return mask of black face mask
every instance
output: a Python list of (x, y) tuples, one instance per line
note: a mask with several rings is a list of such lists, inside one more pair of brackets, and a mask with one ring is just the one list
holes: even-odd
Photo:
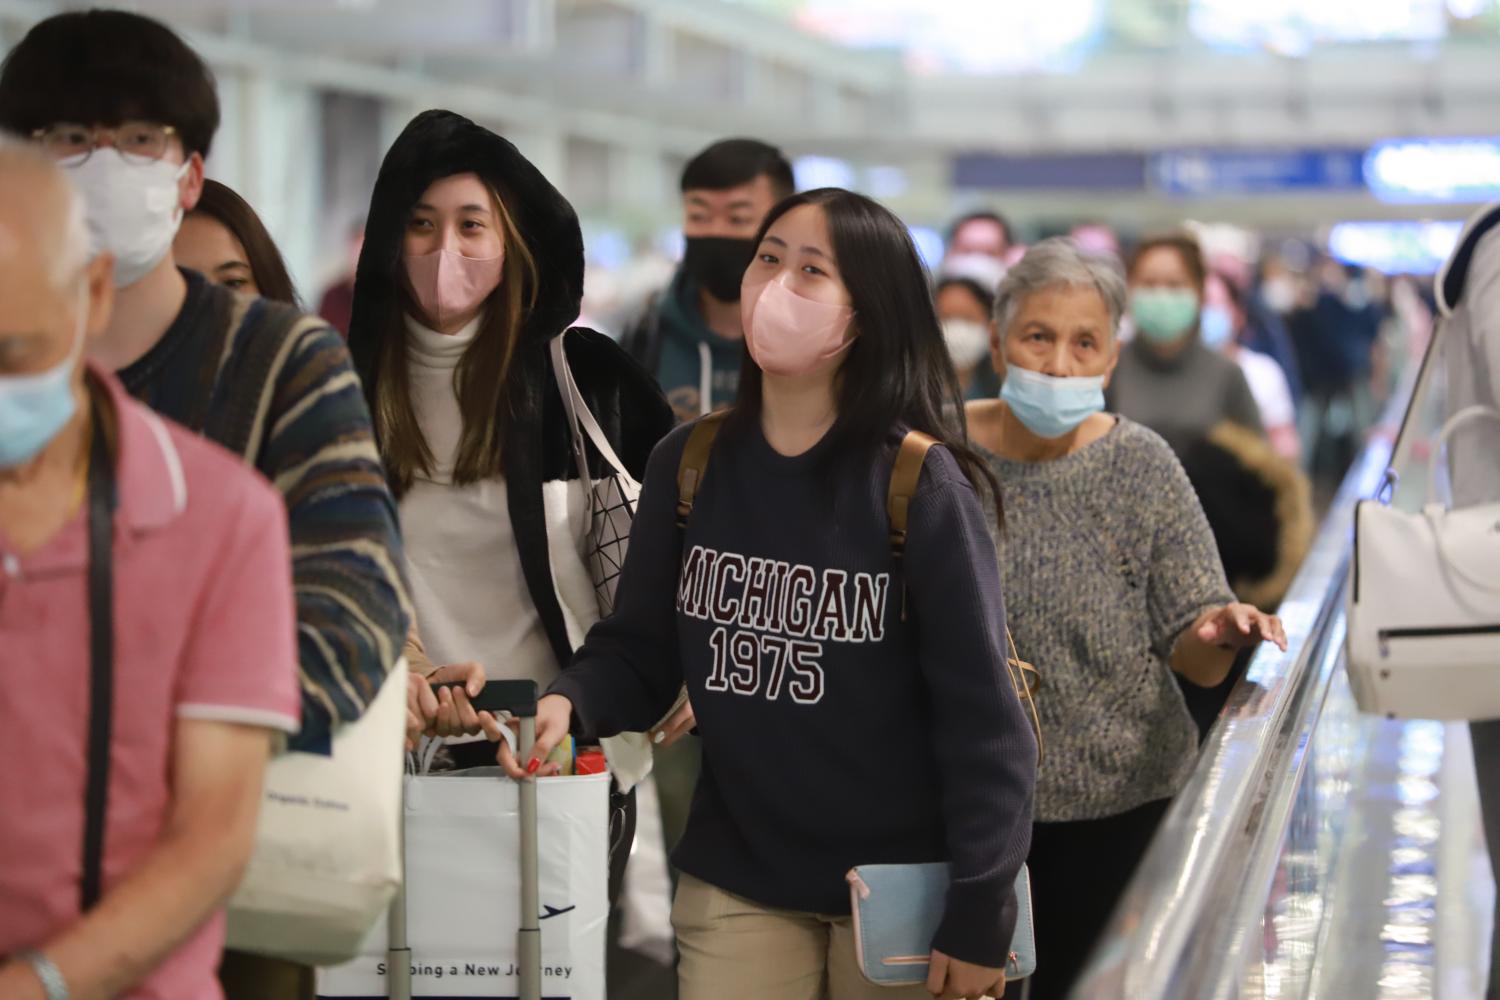
[(683, 266), (688, 275), (712, 296), (722, 302), (738, 302), (743, 275), (753, 261), (755, 244), (752, 239), (712, 237), (687, 237)]

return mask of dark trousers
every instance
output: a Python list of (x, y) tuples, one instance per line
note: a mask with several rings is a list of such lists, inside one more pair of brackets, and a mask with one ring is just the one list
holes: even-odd
[(227, 1000), (311, 1000), (315, 995), (314, 973), (311, 968), (286, 961), (237, 951), (226, 951), (220, 964), (219, 979)]
[[(1500, 884), (1500, 719), (1474, 723), (1470, 726), (1483, 826), (1494, 877)], [(1491, 965), (1488, 973), (1486, 997), (1490, 1000), (1500, 1000), (1500, 892), (1497, 892), (1495, 920), (1492, 930)]]
[(609, 800), (610, 815), (609, 825), (608, 901), (612, 909), (622, 893), (626, 865), (634, 843), (637, 823), (637, 797), (634, 789), (627, 793), (622, 793), (612, 782)]
[[(1028, 864), (1031, 876), (1038, 968), (1031, 980), (1027, 1000), (1063, 1000), (1074, 984), (1168, 808), (1170, 800), (1157, 800), (1120, 815), (1096, 820), (1035, 824)], [(1018, 1000), (1022, 995), (1022, 982), (1009, 985), (1005, 1000)]]

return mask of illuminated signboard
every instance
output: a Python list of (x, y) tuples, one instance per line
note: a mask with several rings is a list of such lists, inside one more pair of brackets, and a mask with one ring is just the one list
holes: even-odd
[(1352, 190), (1361, 187), (1362, 149), (1342, 148), (1278, 149), (1176, 150), (1155, 154), (1151, 157), (1149, 175), (1156, 189), (1171, 196), (1186, 197)]
[(1500, 199), (1500, 137), (1391, 140), (1374, 145), (1364, 157), (1363, 172), (1367, 185), (1377, 198), (1390, 202), (1477, 203)]
[(1344, 222), (1331, 227), (1328, 241), (1330, 254), (1343, 262), (1371, 268), (1390, 274), (1434, 274), (1452, 252), (1460, 237), (1463, 223), (1454, 221), (1435, 222)]

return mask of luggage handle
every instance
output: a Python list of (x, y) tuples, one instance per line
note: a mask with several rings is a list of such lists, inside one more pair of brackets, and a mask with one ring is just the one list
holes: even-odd
[[(537, 816), (537, 783), (529, 780), (519, 783), (521, 895), (517, 951), (519, 970), (519, 995), (522, 1000), (541, 1000), (542, 977)], [(488, 681), (479, 696), (470, 702), (478, 709), (493, 712), (508, 711), (519, 719), (521, 745), (535, 745), (537, 683), (531, 680)], [(387, 958), (391, 975), (386, 983), (390, 1000), (408, 1000), (412, 996), (409, 970), (411, 957), (407, 933), (405, 878), (392, 901), (388, 914)], [(462, 687), (462, 682), (448, 682), (433, 687)], [(402, 855), (404, 860), (405, 848), (403, 832)]]
[[(530, 680), (510, 680), (506, 681), (488, 681), (478, 696), (470, 697), (470, 703), (476, 711), (487, 711), (493, 714), (508, 713), (517, 718), (535, 718), (537, 709), (537, 683)], [(437, 683), (430, 685), (434, 691), (443, 688), (462, 689), (466, 686), (463, 681)]]

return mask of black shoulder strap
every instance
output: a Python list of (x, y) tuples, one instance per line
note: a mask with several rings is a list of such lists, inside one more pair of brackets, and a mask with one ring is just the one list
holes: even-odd
[(89, 536), (88, 595), (90, 650), (89, 717), (83, 860), (80, 893), (82, 911), (90, 910), (100, 900), (110, 766), (113, 696), (113, 638), (112, 571), (113, 517), (117, 500), (114, 470), (101, 413), (101, 405), (93, 403), (93, 431), (88, 476), (88, 532)]
[(660, 363), (661, 345), (661, 316), (663, 300), (670, 292), (670, 285), (667, 289), (648, 297), (645, 310), (621, 339), (621, 347), (654, 376)]

